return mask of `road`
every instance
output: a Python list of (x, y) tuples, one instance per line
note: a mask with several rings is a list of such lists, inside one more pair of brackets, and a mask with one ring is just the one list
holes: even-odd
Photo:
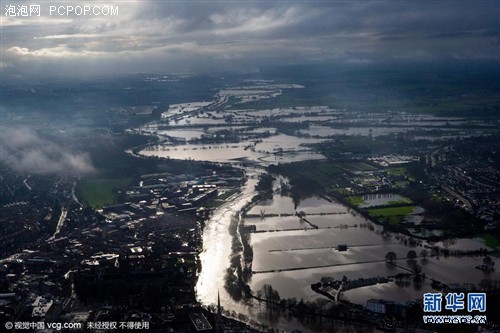
[(51, 240), (55, 239), (55, 238), (62, 228), (67, 215), (67, 210), (64, 206), (61, 211), (61, 215), (60, 216), (57, 224), (55, 233), (47, 240)]

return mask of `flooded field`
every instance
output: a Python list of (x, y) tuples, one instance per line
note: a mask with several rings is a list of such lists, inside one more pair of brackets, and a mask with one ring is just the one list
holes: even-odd
[[(399, 240), (393, 235), (383, 235), (381, 227), (361, 217), (353, 215), (348, 208), (318, 197), (310, 198), (301, 202), (295, 210), (305, 212), (305, 218), (319, 229), (313, 228), (297, 216), (288, 214), (295, 211), (292, 198), (275, 195), (272, 200), (266, 201), (252, 208), (248, 213), (251, 217), (245, 220), (246, 225), (256, 225), (256, 232), (251, 234), (251, 243), (254, 249), (253, 272), (251, 283), (252, 290), (258, 290), (265, 284), (270, 284), (277, 289), (282, 297), (310, 300), (320, 296), (310, 289), (310, 284), (320, 281), (321, 277), (328, 276), (340, 279), (344, 276), (350, 279), (365, 278), (381, 276), (393, 276), (399, 273), (406, 273), (411, 268), (406, 258), (409, 251), (413, 250), (418, 254), (424, 249), (425, 241), (419, 246), (410, 246)], [(486, 273), (475, 268), (478, 264), (478, 257), (449, 257), (434, 258), (428, 257), (418, 259), (427, 277), (446, 283), (470, 283), (477, 284), (492, 274), (499, 278), (498, 273)], [(350, 290), (344, 295), (351, 301), (362, 304), (370, 297), (407, 301), (420, 298), (424, 292), (431, 291), (430, 280), (420, 284), (410, 283), (405, 286), (391, 283)], [(464, 250), (475, 250), (486, 247), (481, 239), (461, 239), (456, 241), (434, 244), (444, 248)], [(384, 258), (389, 251), (397, 254), (396, 267), (386, 264)], [(339, 251), (335, 248), (340, 244), (348, 245), (347, 251)], [(392, 195), (373, 200), (402, 199)], [(254, 214), (261, 214), (261, 217), (253, 217)], [(266, 214), (279, 216), (265, 217)]]
[(393, 203), (411, 203), (411, 200), (400, 195), (396, 194), (372, 194), (368, 195), (362, 195), (363, 203), (359, 205), (360, 208), (364, 208), (368, 207), (386, 205)]
[[(196, 144), (172, 145), (167, 143), (148, 147), (139, 153), (145, 156), (156, 156), (175, 159), (188, 159), (201, 161), (222, 162), (236, 162), (244, 160), (258, 162), (274, 162), (280, 160), (290, 161), (294, 160), (321, 159), (322, 155), (303, 145), (322, 142), (318, 139), (298, 138), (291, 136), (281, 134), (262, 139), (258, 142), (254, 141), (243, 141), (238, 143), (224, 144)], [(303, 152), (307, 156), (301, 156)]]
[[(326, 158), (310, 146), (326, 140), (347, 136), (379, 136), (404, 133), (420, 140), (432, 140), (441, 136), (460, 137), (474, 134), (487, 135), (489, 130), (487, 122), (467, 123), (461, 118), (406, 115), (390, 111), (385, 113), (357, 113), (320, 106), (264, 109), (213, 108), (228, 102), (229, 98), (237, 100), (235, 105), (254, 100), (277, 97), (284, 88), (277, 86), (264, 88), (254, 83), (253, 87), (231, 87), (216, 94), (214, 101), (180, 104), (163, 113), (161, 121), (136, 129), (137, 132), (159, 137), (158, 143), (142, 148), (140, 155), (177, 159), (231, 163), (244, 166), (248, 181), (241, 190), (241, 194), (218, 209), (207, 223), (203, 236), (202, 268), (196, 289), (199, 301), (206, 305), (215, 303), (219, 292), (224, 307), (263, 323), (285, 330), (298, 328), (309, 332), (312, 326), (300, 323), (294, 318), (270, 318), (264, 308), (252, 302), (247, 304), (234, 300), (225, 290), (224, 277), (228, 265), (232, 239), (228, 232), (230, 222), (255, 195), (254, 187), (261, 168), (273, 164)], [(477, 285), (485, 278), (500, 279), (499, 273), (487, 273), (475, 268), (481, 260), (475, 257), (433, 257), (420, 255), (426, 246), (435, 245), (445, 249), (474, 250), (487, 247), (481, 239), (464, 239), (433, 244), (422, 243), (418, 246), (411, 246), (402, 235), (384, 233), (382, 227), (367, 220), (346, 206), (320, 197), (311, 197), (296, 203), (290, 197), (274, 194), (272, 199), (261, 202), (252, 207), (244, 218), (244, 224), (256, 226), (249, 239), (253, 249), (252, 276), (248, 283), (254, 293), (267, 283), (277, 290), (282, 298), (294, 298), (312, 301), (326, 298), (314, 292), (310, 286), (325, 277), (354, 279), (376, 277), (391, 277), (399, 273), (407, 273), (411, 268), (406, 258), (409, 251), (417, 252), (417, 260), (426, 276), (445, 283), (472, 283)], [(429, 278), (421, 283), (395, 281), (346, 291), (341, 297), (362, 305), (370, 298), (381, 298), (404, 302), (422, 297), (424, 293), (432, 290)], [(360, 209), (395, 204), (410, 204), (409, 199), (397, 194), (363, 195)], [(423, 207), (417, 206), (404, 219), (418, 225), (422, 220)], [(385, 257), (388, 252), (394, 252), (398, 258), (393, 265), (386, 264)], [(347, 246), (346, 252), (336, 250), (341, 243)], [(288, 124), (287, 130), (280, 129), (278, 122)], [(325, 327), (315, 330), (319, 332), (331, 331)], [(292, 124), (299, 125), (293, 130), (288, 130)], [(471, 128), (454, 128), (469, 124)], [(483, 124), (487, 129), (477, 129)], [(500, 260), (495, 258), (498, 267)]]

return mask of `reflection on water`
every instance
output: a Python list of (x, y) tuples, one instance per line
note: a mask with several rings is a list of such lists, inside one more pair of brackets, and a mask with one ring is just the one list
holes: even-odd
[(227, 267), (229, 267), (229, 256), (231, 253), (231, 238), (228, 232), (229, 224), (232, 217), (250, 200), (254, 193), (254, 188), (257, 182), (257, 177), (252, 178), (255, 174), (249, 174), (247, 169), (247, 174), (249, 178), (238, 198), (218, 209), (206, 225), (203, 232), (203, 251), (200, 255), (202, 270), (196, 287), (198, 299), (204, 304), (215, 304), (217, 299), (217, 293), (220, 292), (221, 298), (221, 302), (227, 307), (229, 303), (231, 308), (235, 307), (240, 308), (239, 304), (233, 301), (225, 291), (223, 278)]
[[(200, 255), (202, 270), (199, 276), (196, 288), (198, 300), (205, 305), (216, 304), (217, 295), (219, 291), (223, 307), (244, 315), (266, 325), (288, 331), (299, 329), (305, 332), (351, 332), (354, 327), (337, 321), (334, 325), (328, 322), (302, 323), (296, 318), (290, 316), (285, 313), (270, 313), (264, 305), (254, 302), (249, 304), (235, 301), (231, 298), (224, 288), (224, 273), (229, 264), (229, 256), (231, 252), (231, 238), (228, 232), (230, 220), (251, 198), (254, 194), (254, 187), (257, 182), (258, 170), (246, 169), (249, 181), (242, 189), (241, 195), (230, 203), (221, 207), (208, 222), (203, 233), (203, 251)], [(252, 278), (251, 287), (255, 290), (260, 289), (259, 277), (269, 278), (270, 275), (256, 275)], [(329, 201), (322, 202), (312, 199), (307, 210), (319, 212), (313, 209), (314, 205), (325, 208)], [(296, 281), (305, 294), (310, 291), (309, 281), (305, 278), (302, 282)], [(280, 281), (286, 281), (286, 275), (272, 279), (268, 279), (269, 283), (276, 284)], [(355, 327), (365, 332), (378, 332), (377, 330), (367, 327)], [(317, 295), (311, 295), (307, 299), (315, 300)], [(305, 270), (302, 274), (309, 275)], [(290, 198), (284, 197), (286, 201)]]
[[(309, 129), (298, 131), (302, 134), (306, 134), (312, 136), (326, 137), (338, 135), (355, 135), (368, 136), (370, 135), (374, 137), (396, 133), (403, 133), (413, 129), (414, 128), (402, 127), (366, 127), (368, 126), (360, 127), (338, 128), (334, 128), (326, 126), (317, 125), (309, 126)], [(294, 120), (298, 121), (299, 119)]]
[[(424, 248), (420, 246), (413, 247), (392, 236), (383, 235), (381, 227), (359, 216), (353, 215), (346, 206), (317, 197), (308, 198), (300, 203), (296, 211), (303, 211), (308, 221), (320, 227), (314, 230), (294, 215), (294, 206), (292, 198), (275, 194), (272, 199), (262, 202), (251, 209), (244, 223), (256, 225), (258, 232), (251, 235), (251, 243), (254, 250), (253, 268), (255, 272), (248, 284), (255, 293), (265, 284), (269, 284), (280, 293), (281, 298), (294, 298), (310, 302), (323, 297), (313, 292), (310, 285), (319, 281), (326, 275), (339, 279), (345, 276), (352, 280), (380, 276), (393, 276), (399, 273), (406, 273), (410, 266), (405, 258), (410, 250), (420, 253)], [(265, 308), (257, 303), (246, 304), (232, 300), (224, 288), (224, 273), (229, 264), (229, 256), (231, 249), (231, 238), (227, 231), (230, 219), (252, 197), (257, 178), (253, 178), (243, 189), (240, 197), (214, 214), (204, 231), (204, 251), (200, 256), (203, 266), (197, 286), (198, 299), (204, 304), (214, 304), (219, 290), (222, 304), (227, 308), (271, 326), (290, 331), (297, 328), (311, 332), (311, 325), (298, 322), (296, 318), (284, 316), (270, 318)], [(477, 285), (484, 278), (500, 279), (499, 273), (486, 273), (475, 268), (483, 259), (479, 257), (450, 257), (418, 259), (426, 276), (447, 283), (473, 283)], [(343, 295), (353, 303), (364, 304), (368, 298), (385, 298), (403, 302), (423, 297), (423, 293), (431, 291), (429, 279), (419, 284), (401, 281), (349, 290)], [(485, 247), (481, 239), (462, 239), (443, 243), (431, 244), (452, 249), (470, 250)], [(397, 254), (397, 267), (387, 265), (384, 259), (389, 250)], [(316, 328), (318, 332), (344, 332), (345, 330), (332, 330), (331, 326), (325, 324)], [(348, 250), (344, 252), (336, 251), (336, 245), (348, 244)], [(252, 177), (256, 170), (246, 172)], [(287, 231), (275, 231), (282, 229), (299, 229)], [(500, 260), (494, 258), (498, 268)], [(286, 269), (305, 268), (291, 271)]]
[[(350, 214), (347, 208), (318, 197), (310, 198), (299, 203), (297, 211), (304, 211), (308, 221), (318, 226), (319, 230), (311, 228), (297, 217), (287, 213), (294, 212), (292, 198), (275, 195), (272, 200), (268, 200), (250, 210), (249, 214), (264, 213), (263, 217), (252, 217), (245, 220), (245, 224), (255, 224), (258, 232), (252, 234), (251, 240), (254, 250), (253, 268), (255, 272), (250, 283), (252, 290), (258, 290), (265, 284), (270, 284), (277, 289), (282, 297), (313, 300), (319, 296), (310, 289), (310, 284), (318, 282), (324, 276), (332, 276), (340, 280), (344, 275), (351, 279), (393, 275), (406, 272), (410, 267), (405, 258), (411, 249), (420, 254), (424, 246), (410, 246), (392, 236), (382, 235), (380, 227), (361, 217)], [(474, 268), (483, 260), (479, 257), (441, 257), (437, 258), (427, 258), (422, 264), (424, 273), (429, 277), (445, 283), (473, 283), (477, 285), (485, 277), (485, 273)], [(371, 297), (382, 298), (406, 301), (422, 297), (423, 292), (432, 290), (428, 281), (419, 285), (412, 284), (404, 288), (394, 283), (379, 285), (352, 290), (346, 293), (347, 297), (354, 302), (362, 304)], [(467, 250), (475, 250), (485, 246), (480, 239), (461, 239), (445, 245), (449, 248)], [(384, 259), (389, 250), (397, 254), (399, 269), (386, 264)], [(337, 244), (347, 244), (349, 249), (343, 253), (336, 250)], [(491, 273), (490, 278), (500, 279), (499, 273)], [(378, 200), (395, 199), (391, 196)], [(288, 214), (285, 216), (273, 216), (275, 214)], [(286, 269), (301, 269), (290, 271)]]
[(385, 205), (389, 204), (393, 202), (404, 203), (411, 203), (411, 200), (398, 194), (386, 193), (384, 194), (371, 194), (363, 195), (362, 198), (364, 202), (358, 207), (362, 208)]
[[(254, 251), (253, 268), (255, 272), (249, 283), (254, 293), (265, 284), (271, 284), (283, 298), (293, 297), (311, 301), (324, 297), (313, 292), (309, 285), (327, 275), (339, 279), (345, 276), (352, 280), (363, 277), (391, 276), (410, 268), (405, 257), (410, 249), (419, 253), (423, 248), (406, 245), (394, 236), (383, 235), (380, 227), (354, 214), (345, 206), (317, 197), (308, 198), (299, 204), (297, 211), (304, 212), (307, 222), (296, 217), (293, 199), (275, 194), (272, 199), (261, 203), (251, 209), (244, 223), (256, 225), (257, 232), (250, 235)], [(219, 129), (242, 130), (263, 117), (291, 115), (280, 120), (302, 122), (306, 120), (323, 124), (327, 121), (349, 127), (333, 127), (312, 125), (307, 129), (301, 129), (299, 133), (322, 137), (337, 135), (367, 135), (375, 136), (418, 130), (433, 137), (440, 130), (434, 127), (459, 124), (460, 119), (410, 115), (399, 117), (394, 114), (375, 114), (363, 113), (361, 118), (352, 113), (347, 118), (342, 110), (330, 110), (325, 107), (261, 110), (227, 110), (220, 113), (191, 115), (187, 112), (168, 120), (177, 128), (159, 129), (157, 124), (148, 125), (136, 131), (171, 136), (188, 140), (212, 133)], [(284, 330), (300, 329), (305, 332), (336, 332), (359, 331), (351, 325), (343, 327), (341, 323), (303, 323), (284, 314), (271, 313), (257, 302), (248, 304), (234, 301), (224, 289), (224, 275), (229, 263), (232, 239), (228, 232), (229, 222), (253, 196), (258, 170), (245, 168), (249, 181), (241, 190), (240, 196), (218, 209), (207, 223), (203, 233), (203, 251), (200, 255), (202, 269), (196, 286), (198, 299), (205, 305), (216, 304), (218, 291), (224, 307), (270, 326)], [(139, 153), (146, 156), (236, 163), (247, 160), (259, 165), (267, 165), (271, 163), (318, 159), (324, 158), (305, 145), (323, 140), (279, 134), (257, 141), (241, 136), (242, 142), (226, 144), (193, 144), (172, 146), (164, 143), (146, 148)], [(486, 273), (474, 268), (482, 259), (473, 257), (429, 258), (421, 264), (426, 275), (446, 283), (457, 282), (479, 283), (485, 277), (499, 279), (498, 273)], [(421, 284), (395, 282), (349, 290), (344, 295), (351, 301), (362, 304), (369, 298), (383, 298), (403, 301), (422, 297), (423, 293), (431, 290), (428, 280)], [(466, 239), (454, 242), (436, 243), (437, 246), (453, 249), (477, 249), (485, 246), (481, 239)], [(398, 194), (374, 198), (364, 198), (368, 207), (406, 199)], [(389, 250), (396, 253), (398, 267), (387, 265), (383, 259)], [(234, 126), (227, 127), (225, 116), (232, 113)], [(348, 250), (343, 252), (335, 250), (338, 244), (348, 244)], [(275, 134), (275, 128), (261, 128), (260, 132), (267, 130)], [(375, 126), (367, 128), (366, 119)], [(446, 131), (456, 133), (455, 129), (446, 127)], [(389, 120), (394, 127), (384, 127)], [(495, 258), (496, 266), (500, 267), (499, 260)], [(316, 115), (303, 113), (313, 111)]]
[(155, 156), (176, 159), (188, 159), (200, 161), (221, 162), (237, 162), (243, 160), (253, 161), (262, 164), (281, 162), (287, 162), (318, 159), (325, 158), (320, 154), (315, 152), (309, 148), (302, 145), (307, 144), (322, 142), (318, 139), (298, 138), (291, 136), (282, 134), (262, 139), (262, 143), (248, 140), (236, 143), (218, 144), (194, 144), (178, 145), (162, 144), (145, 148), (139, 154), (146, 156)]

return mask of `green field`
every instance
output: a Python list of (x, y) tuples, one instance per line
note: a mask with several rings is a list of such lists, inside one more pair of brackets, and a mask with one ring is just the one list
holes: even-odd
[(415, 206), (403, 206), (399, 207), (378, 208), (368, 209), (368, 214), (372, 217), (376, 218), (382, 222), (385, 222), (391, 224), (398, 224), (403, 220), (405, 216), (411, 214), (415, 210)]
[(484, 241), (486, 246), (496, 250), (500, 250), (500, 239), (490, 234), (484, 234), (480, 236)]
[[(329, 141), (316, 144), (315, 146), (322, 154), (328, 158), (337, 159), (339, 155), (350, 154), (369, 154), (380, 153), (388, 151), (388, 144), (391, 144), (390, 139), (386, 139), (382, 138), (377, 140), (372, 140), (368, 137), (352, 135), (347, 135), (345, 136), (341, 136), (334, 142)], [(353, 172), (356, 171), (367, 171), (378, 170), (377, 166), (368, 161), (363, 162), (359, 161), (347, 161), (345, 162), (341, 161), (337, 164), (346, 170)]]
[(384, 169), (385, 172), (392, 175), (398, 175), (402, 176), (406, 174), (407, 171), (405, 167), (401, 167), (397, 168), (388, 168)]
[(408, 198), (404, 198), (400, 200), (395, 200), (389, 201), (385, 204), (388, 206), (391, 206), (405, 204), (411, 204), (414, 202), (410, 199)]
[(225, 202), (224, 200), (214, 199), (204, 204), (204, 207), (208, 209), (215, 208), (217, 208), (224, 204)]
[(361, 205), (361, 204), (365, 203), (365, 202), (361, 196), (349, 196), (348, 198), (347, 196), (347, 201), (351, 204), (357, 206)]
[(129, 178), (89, 178), (91, 179), (86, 179), (80, 182), (78, 186), (78, 197), (83, 203), (87, 203), (91, 206), (97, 209), (101, 208), (104, 206), (114, 204), (116, 199), (116, 189), (126, 186), (129, 182)]
[(325, 187), (337, 186), (342, 187), (344, 184), (349, 185), (344, 176), (344, 171), (338, 165), (323, 161), (303, 161), (275, 167), (279, 170), (278, 172), (288, 176), (296, 176), (309, 179)]

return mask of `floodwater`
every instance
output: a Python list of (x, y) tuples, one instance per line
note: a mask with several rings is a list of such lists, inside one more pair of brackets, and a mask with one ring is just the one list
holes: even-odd
[(338, 135), (353, 135), (368, 136), (370, 135), (374, 137), (396, 133), (404, 133), (414, 128), (409, 127), (360, 127), (338, 128), (334, 128), (326, 126), (316, 125), (311, 125), (309, 129), (302, 130), (298, 131), (303, 134), (307, 134), (312, 136), (327, 137)]
[[(293, 298), (313, 301), (326, 298), (313, 292), (309, 285), (320, 281), (323, 276), (331, 276), (340, 279), (345, 276), (352, 280), (362, 277), (389, 276), (406, 272), (409, 267), (406, 258), (408, 251), (415, 250), (418, 255), (423, 248), (408, 246), (396, 239), (396, 235), (383, 236), (380, 227), (363, 218), (345, 206), (319, 197), (314, 197), (303, 200), (296, 207), (291, 197), (275, 194), (272, 199), (260, 203), (252, 208), (244, 222), (248, 225), (255, 225), (258, 232), (251, 234), (251, 244), (254, 250), (253, 267), (254, 274), (248, 284), (255, 293), (265, 284), (269, 284), (280, 293), (282, 298)], [(224, 275), (229, 263), (229, 256), (231, 252), (231, 237), (228, 232), (229, 222), (253, 196), (259, 170), (245, 168), (248, 180), (239, 196), (216, 211), (205, 227), (203, 235), (203, 251), (200, 255), (202, 267), (196, 288), (199, 301), (203, 304), (215, 304), (219, 291), (222, 306), (259, 322), (283, 330), (300, 329), (304, 331), (331, 332), (333, 327), (313, 327), (286, 316), (270, 318), (264, 307), (255, 302), (248, 304), (233, 300), (224, 288)], [(478, 283), (485, 278), (500, 279), (499, 273), (488, 274), (475, 268), (483, 259), (477, 257), (429, 258), (421, 264), (426, 275), (445, 283)], [(392, 282), (347, 291), (343, 296), (353, 302), (363, 304), (370, 298), (384, 298), (402, 302), (420, 298), (432, 289), (428, 280), (421, 284), (410, 283), (406, 286)], [(208, 159), (214, 161), (223, 161), (240, 155), (235, 153), (258, 153), (243, 149), (240, 144), (233, 152), (225, 147), (219, 150), (222, 155), (214, 155), (217, 149), (184, 150), (177, 146), (177, 151), (184, 155), (171, 155), (175, 150), (149, 151), (154, 155), (176, 158)], [(473, 249), (486, 248), (481, 239), (461, 239), (453, 242), (435, 244), (452, 249)], [(268, 150), (280, 145), (288, 147), (300, 147), (301, 140), (285, 136), (278, 136), (262, 143)], [(370, 203), (405, 199), (396, 195), (390, 195), (377, 198), (364, 198)], [(387, 265), (384, 259), (389, 250), (396, 253), (398, 267)], [(346, 244), (349, 250), (342, 252), (336, 250), (338, 244)], [(296, 211), (304, 214), (309, 224), (294, 215)], [(495, 258), (496, 266), (500, 268), (500, 261)], [(338, 333), (344, 330), (335, 328)], [(260, 160), (258, 164), (266, 164)]]
[[(310, 284), (319, 282), (322, 276), (330, 276), (341, 279), (344, 275), (350, 279), (384, 276), (392, 276), (398, 273), (405, 273), (410, 267), (406, 259), (408, 252), (413, 249), (418, 255), (425, 247), (405, 245), (393, 236), (383, 236), (380, 227), (361, 217), (353, 215), (348, 208), (318, 197), (310, 198), (301, 202), (296, 210), (305, 212), (306, 219), (320, 228), (315, 229), (295, 216), (287, 215), (295, 210), (291, 198), (276, 195), (271, 199), (251, 209), (248, 214), (261, 214), (261, 216), (246, 218), (245, 225), (254, 224), (258, 232), (251, 234), (251, 243), (254, 249), (253, 269), (254, 273), (250, 283), (252, 290), (257, 291), (265, 284), (270, 284), (279, 292), (282, 297), (313, 300), (319, 296), (310, 289)], [(500, 273), (486, 273), (474, 267), (482, 263), (482, 257), (449, 257), (418, 259), (426, 276), (445, 283), (472, 283), (477, 285), (484, 278), (500, 279)], [(368, 298), (380, 298), (405, 301), (421, 298), (423, 293), (431, 291), (430, 281), (419, 284), (410, 283), (406, 288), (393, 283), (375, 285), (346, 292), (346, 297), (353, 302), (364, 304)], [(480, 239), (461, 239), (455, 241), (435, 244), (444, 248), (467, 250), (473, 250), (486, 247)], [(384, 260), (386, 254), (391, 251), (397, 254), (397, 267), (387, 265)], [(338, 244), (348, 244), (348, 251), (339, 252), (335, 249)], [(281, 213), (287, 216), (274, 216)], [(266, 218), (266, 214), (273, 215)]]
[(262, 139), (262, 143), (248, 140), (237, 143), (217, 144), (193, 144), (179, 145), (161, 144), (145, 148), (139, 154), (146, 156), (156, 156), (175, 159), (188, 159), (201, 161), (220, 162), (238, 162), (242, 160), (248, 160), (261, 163), (274, 163), (282, 161), (298, 161), (312, 159), (320, 159), (325, 157), (302, 144), (317, 143), (323, 141), (318, 139), (298, 138), (281, 134)]
[[(256, 225), (256, 232), (251, 234), (251, 244), (254, 250), (253, 267), (254, 274), (248, 284), (255, 293), (265, 284), (271, 284), (280, 294), (282, 298), (294, 298), (312, 301), (326, 298), (313, 292), (310, 285), (319, 281), (323, 276), (332, 276), (339, 279), (345, 276), (352, 280), (362, 277), (389, 276), (408, 271), (409, 265), (406, 259), (407, 251), (414, 250), (419, 254), (424, 247), (411, 247), (398, 239), (400, 235), (383, 235), (381, 227), (363, 218), (345, 206), (319, 197), (314, 197), (303, 200), (296, 206), (290, 197), (275, 194), (272, 199), (260, 203), (251, 209), (243, 222), (247, 225)], [(287, 316), (271, 317), (264, 307), (255, 302), (250, 304), (234, 301), (224, 289), (224, 274), (229, 265), (232, 239), (228, 232), (230, 221), (255, 194), (254, 188), (261, 170), (245, 167), (248, 181), (241, 189), (241, 194), (218, 209), (207, 223), (203, 233), (203, 251), (200, 255), (202, 267), (196, 288), (199, 301), (204, 305), (215, 304), (219, 292), (223, 307), (275, 328), (288, 331), (299, 329), (305, 332), (342, 332), (352, 330), (352, 325), (344, 328), (305, 324)], [(167, 158), (239, 163), (243, 160), (249, 160), (260, 166), (278, 162), (286, 162), (325, 158), (303, 144), (320, 142), (322, 139), (304, 138), (280, 134), (258, 141), (244, 140), (240, 143), (171, 145), (164, 143), (146, 148), (139, 153), (145, 156), (158, 156)], [(475, 268), (483, 259), (478, 257), (442, 257), (436, 258), (418, 259), (426, 275), (445, 283), (478, 283), (485, 278), (500, 279), (499, 273), (486, 273)], [(313, 125), (300, 133), (327, 137), (333, 135), (381, 135), (412, 130), (411, 125), (433, 127), (447, 123), (459, 123), (456, 118), (442, 119), (423, 117), (393, 117), (391, 120), (406, 125), (405, 127), (363, 127), (335, 128)], [(346, 291), (344, 296), (353, 302), (363, 304), (370, 298), (382, 298), (403, 301), (421, 298), (422, 294), (431, 290), (428, 280), (421, 284), (409, 283), (408, 287), (393, 282)], [(282, 121), (326, 120), (343, 116), (336, 110), (335, 114), (297, 115), (305, 110), (293, 109), (251, 111), (247, 110), (233, 111), (236, 128), (237, 124), (254, 123), (264, 116), (291, 114)], [(176, 125), (192, 125), (186, 132), (181, 128), (166, 130), (165, 134), (189, 140), (202, 134), (202, 129), (193, 125), (211, 124), (207, 132), (213, 134), (213, 128), (225, 122), (223, 118), (228, 112), (196, 117), (187, 115), (176, 121)], [(462, 239), (435, 245), (452, 249), (471, 250), (486, 247), (481, 239)], [(375, 198), (365, 197), (365, 204), (376, 205), (405, 199), (397, 195), (390, 195)], [(398, 258), (396, 267), (386, 264), (384, 258), (389, 251), (395, 252)], [(357, 124), (357, 119), (338, 119), (339, 123)], [(378, 118), (384, 122), (387, 115), (373, 114), (374, 124)], [(335, 248), (340, 244), (347, 244), (347, 251), (340, 252)], [(159, 128), (153, 125), (139, 130), (153, 132)], [(305, 220), (295, 216), (295, 211), (304, 214)], [(324, 111), (325, 107), (319, 107), (311, 111)], [(495, 257), (496, 267), (500, 267), (500, 260)], [(415, 214), (421, 213), (421, 208), (417, 207)], [(420, 216), (412, 215), (416, 223)], [(364, 121), (371, 116), (365, 113)]]
[(390, 203), (391, 202), (401, 202), (412, 203), (409, 199), (397, 194), (392, 194), (389, 193), (385, 194), (373, 194), (363, 195), (362, 199), (363, 199), (364, 203), (358, 206), (361, 208), (377, 206), (386, 205)]
[[(220, 294), (221, 304), (225, 309), (229, 309), (242, 314), (258, 322), (281, 330), (290, 331), (297, 329), (307, 332), (349, 332), (353, 329), (352, 325), (339, 323), (338, 325), (303, 323), (294, 318), (284, 314), (271, 316), (263, 305), (256, 302), (244, 303), (233, 300), (224, 288), (224, 276), (226, 269), (229, 265), (229, 256), (231, 252), (231, 237), (228, 233), (230, 221), (254, 195), (254, 187), (257, 182), (257, 176), (261, 171), (254, 169), (246, 168), (248, 182), (241, 190), (241, 194), (232, 201), (224, 205), (217, 210), (205, 227), (203, 234), (203, 251), (200, 255), (202, 269), (196, 288), (198, 300), (204, 305), (216, 304), (218, 292)], [(316, 281), (316, 277), (321, 278), (322, 274), (318, 272), (311, 276), (309, 271), (300, 271), (293, 277), (295, 284), (287, 284), (286, 273), (278, 275), (266, 274), (256, 274), (252, 279), (251, 288), (256, 291), (265, 283), (270, 283), (280, 289), (283, 297), (294, 296), (285, 292), (290, 287), (300, 287), (304, 295), (308, 294), (307, 299), (314, 300), (319, 296), (312, 294), (309, 284)], [(322, 202), (312, 199), (308, 208), (310, 212), (327, 207), (328, 202)], [(366, 327), (364, 332), (379, 332), (377, 329)], [(291, 206), (289, 201), (286, 205)]]
[(254, 188), (257, 183), (256, 171), (247, 170), (248, 181), (241, 189), (241, 193), (232, 201), (220, 207), (211, 218), (204, 228), (203, 235), (203, 251), (200, 255), (202, 270), (196, 286), (198, 299), (204, 304), (216, 304), (217, 300), (217, 293), (220, 292), (221, 298), (221, 302), (226, 308), (241, 307), (237, 302), (233, 301), (225, 291), (224, 286), (224, 275), (226, 270), (229, 266), (229, 255), (231, 252), (231, 243), (232, 239), (228, 232), (229, 225), (232, 217), (236, 215), (245, 204), (251, 199), (254, 194)]
[(189, 130), (183, 129), (181, 130), (163, 130), (157, 131), (158, 136), (159, 135), (168, 136), (181, 139), (187, 140), (191, 140), (196, 138), (200, 138), (204, 132), (201, 130)]

